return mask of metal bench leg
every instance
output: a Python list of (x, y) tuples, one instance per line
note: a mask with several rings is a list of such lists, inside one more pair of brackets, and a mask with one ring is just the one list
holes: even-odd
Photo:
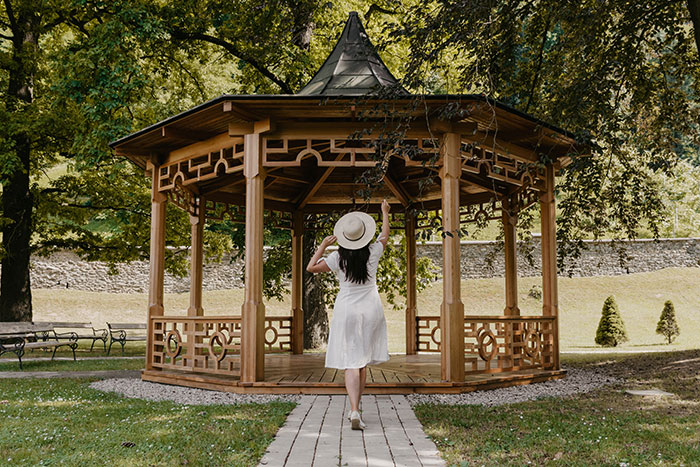
[(114, 340), (112, 339), (110, 339), (109, 347), (107, 351), (107, 355), (109, 356), (111, 351), (111, 348), (113, 344)]
[(76, 360), (76, 356), (75, 351), (77, 348), (77, 343), (74, 344), (70, 346), (73, 354), (73, 358), (75, 362)]
[(58, 346), (55, 346), (53, 350), (52, 356), (51, 360), (53, 361), (57, 350)]
[(122, 349), (122, 357), (124, 354), (124, 350), (126, 341), (122, 342), (120, 342)]
[(92, 339), (92, 343), (91, 345), (90, 352), (92, 352), (94, 347), (94, 345), (96, 341), (96, 339)]
[(19, 365), (19, 369), (22, 370), (23, 370), (22, 360), (21, 355), (18, 354)]
[(106, 345), (107, 339), (106, 337), (100, 340), (104, 341), (103, 342), (103, 348), (106, 353), (107, 350)]

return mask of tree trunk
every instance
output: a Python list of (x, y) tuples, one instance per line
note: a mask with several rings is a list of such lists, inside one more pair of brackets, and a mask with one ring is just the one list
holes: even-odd
[[(302, 302), (304, 334), (304, 349), (313, 349), (318, 348), (327, 343), (329, 327), (328, 318), (324, 300), (325, 290), (323, 282), (320, 276), (309, 273), (304, 270), (303, 279), (303, 293)], [(307, 265), (316, 250), (315, 231), (305, 231), (303, 239), (303, 264)]]
[(0, 321), (32, 321), (32, 307), (29, 268), (32, 225), (33, 198), (30, 189), (30, 167), (31, 139), (28, 129), (30, 125), (22, 121), (33, 101), (33, 85), (39, 37), (40, 18), (31, 5), (20, 5), (13, 18), (10, 14), (13, 38), (12, 63), (10, 67), (7, 101), (7, 107), (20, 127), (11, 137), (14, 143), (16, 166), (14, 172), (3, 181), (2, 201), (3, 215), (7, 223), (2, 230), (4, 255), (1, 266), (2, 270), (0, 282)]

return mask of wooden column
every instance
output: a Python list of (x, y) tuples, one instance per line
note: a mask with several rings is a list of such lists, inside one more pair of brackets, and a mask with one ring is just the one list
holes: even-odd
[(191, 233), (190, 284), (190, 304), (188, 310), (188, 316), (203, 316), (202, 299), (203, 259), (203, 235), (205, 220), (205, 203), (204, 199), (200, 197), (195, 197), (192, 208), (193, 212), (190, 213)]
[(512, 205), (508, 198), (502, 199), (502, 219), (504, 231), (505, 271), (505, 297), (506, 305), (504, 313), (507, 316), (519, 316), (520, 312), (518, 305), (517, 266), (517, 212), (511, 211)]
[(303, 310), (302, 306), (303, 290), (303, 232), (304, 228), (303, 219), (303, 212), (299, 210), (293, 213), (292, 240), (291, 250), (292, 260), (291, 294), (292, 308), (292, 354), (303, 354)]
[(245, 297), (242, 309), (241, 362), (241, 381), (247, 383), (264, 380), (264, 339), (265, 309), (262, 296), (263, 278), (263, 190), (265, 174), (262, 166), (260, 142), (260, 134), (245, 134), (244, 173), (246, 184), (246, 201), (245, 214), (246, 218), (245, 235)]
[(165, 252), (165, 239), (167, 196), (158, 190), (158, 179), (159, 167), (149, 163), (148, 167), (152, 176), (152, 198), (150, 248), (149, 291), (147, 352), (146, 361), (146, 369), (153, 370), (154, 330), (151, 318), (155, 316), (160, 316), (164, 315), (163, 296)]
[(406, 330), (406, 355), (416, 354), (417, 350), (417, 332), (416, 325), (417, 304), (416, 281), (416, 218), (408, 213), (405, 213), (405, 220), (406, 256), (406, 292), (407, 290), (406, 301), (405, 326)]
[(554, 185), (554, 169), (550, 163), (546, 168), (545, 180), (546, 192), (540, 196), (541, 222), (542, 275), (543, 303), (543, 315), (556, 317), (552, 328), (553, 339), (553, 351), (552, 364), (556, 370), (560, 368), (559, 359), (558, 307), (557, 262), (555, 208)]
[(459, 201), (460, 188), (461, 162), (459, 149), (460, 145), (460, 135), (456, 133), (447, 133), (441, 146), (443, 165), (440, 171), (442, 187), (442, 211), (444, 235), (443, 242), (443, 300), (441, 308), (441, 370), (442, 380), (454, 382), (464, 382), (464, 308), (461, 298), (460, 243), (459, 232), (460, 228)]

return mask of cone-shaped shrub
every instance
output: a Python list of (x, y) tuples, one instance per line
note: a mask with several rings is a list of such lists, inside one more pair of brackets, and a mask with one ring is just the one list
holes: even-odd
[(610, 296), (605, 300), (602, 311), (602, 315), (597, 330), (595, 340), (596, 343), (605, 347), (613, 347), (628, 340), (627, 334), (614, 297)]
[(672, 301), (668, 300), (665, 303), (664, 308), (662, 312), (655, 332), (664, 336), (669, 344), (680, 334), (679, 327), (676, 320), (674, 307)]

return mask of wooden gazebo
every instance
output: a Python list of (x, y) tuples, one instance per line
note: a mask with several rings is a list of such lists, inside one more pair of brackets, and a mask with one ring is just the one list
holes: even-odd
[[(323, 354), (303, 354), (302, 267), (302, 235), (311, 214), (363, 209), (376, 213), (383, 198), (391, 200), (393, 226), (405, 229), (407, 250), (406, 353), (369, 370), (367, 392), (458, 392), (544, 380), (564, 376), (559, 364), (554, 184), (555, 173), (572, 153), (582, 151), (569, 133), (479, 95), (410, 95), (401, 88), (369, 42), (356, 14), (352, 13), (337, 45), (313, 80), (297, 95), (224, 95), (111, 143), (116, 153), (130, 158), (152, 176), (152, 206), (147, 354), (143, 380), (237, 392), (344, 392), (342, 372), (323, 368)], [(501, 219), (505, 233), (505, 304), (503, 316), (478, 316), (465, 312), (460, 295), (460, 227), (465, 221)], [(202, 237), (205, 220), (224, 218), (245, 223), (245, 297), (240, 314), (207, 317), (202, 307)], [(166, 314), (163, 304), (166, 207), (169, 202), (188, 212), (191, 220), (191, 277), (190, 304), (186, 316)], [(292, 230), (292, 308), (290, 316), (266, 316), (263, 300), (263, 226), (265, 210), (276, 212), (279, 225)], [(516, 253), (516, 219), (520, 211), (538, 202), (541, 210), (543, 314), (522, 317), (518, 307)], [(426, 227), (429, 211), (439, 215), (443, 230), (443, 300), (439, 309), (416, 309), (416, 230)], [(379, 163), (385, 175), (367, 201), (356, 193), (365, 187), (357, 177)], [(386, 121), (401, 115), (402, 140), (389, 149), (375, 141), (386, 137)]]

